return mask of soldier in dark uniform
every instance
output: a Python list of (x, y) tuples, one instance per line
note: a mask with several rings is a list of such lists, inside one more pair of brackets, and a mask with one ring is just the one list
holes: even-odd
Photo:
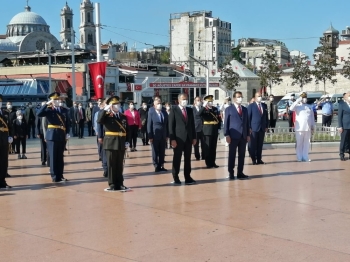
[[(64, 182), (68, 180), (63, 177), (64, 163), (64, 154), (65, 142), (69, 137), (69, 121), (68, 112), (66, 109), (60, 108), (59, 104), (60, 102), (60, 95), (57, 91), (48, 96), (49, 100), (45, 105), (41, 107), (37, 114), (38, 117), (46, 117), (47, 124), (46, 139), (47, 147), (50, 158), (50, 173), (52, 178), (52, 182)], [(51, 104), (51, 108), (47, 107)]]
[(12, 132), (11, 127), (9, 121), (9, 114), (3, 110), (2, 109), (2, 102), (3, 98), (1, 94), (0, 96), (0, 189), (7, 189), (12, 188), (6, 182), (5, 178), (8, 176), (8, 167), (9, 147), (9, 143), (13, 143)]
[(115, 96), (110, 98), (106, 101), (106, 105), (103, 110), (100, 111), (98, 115), (97, 123), (104, 125), (105, 132), (103, 137), (103, 132), (99, 132), (98, 135), (99, 142), (103, 144), (103, 148), (106, 154), (108, 170), (108, 180), (109, 188), (105, 189), (105, 191), (126, 191), (130, 188), (125, 187), (123, 183), (124, 180), (123, 175), (123, 165), (125, 153), (125, 149), (130, 145), (125, 141), (128, 141), (129, 131), (129, 125), (128, 127), (126, 116), (120, 112), (120, 106), (119, 97)]
[(216, 155), (218, 135), (221, 125), (221, 121), (219, 116), (219, 112), (217, 108), (213, 106), (213, 95), (209, 95), (204, 97), (203, 107), (199, 110), (198, 115), (202, 116), (203, 126), (203, 134), (204, 146), (203, 150), (205, 161), (207, 168), (218, 168), (219, 166), (215, 164), (216, 159)]
[[(37, 136), (40, 140), (41, 148), (41, 162), (43, 166), (45, 166), (47, 160), (49, 163), (47, 156), (47, 145), (45, 139), (45, 132), (47, 128), (46, 126), (45, 128), (45, 121), (46, 123), (45, 117), (36, 117), (36, 125), (35, 123), (36, 128), (36, 132)], [(41, 106), (43, 106), (47, 103), (43, 102)]]

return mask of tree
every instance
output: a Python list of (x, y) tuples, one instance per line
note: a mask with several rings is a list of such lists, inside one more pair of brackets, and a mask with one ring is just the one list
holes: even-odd
[(315, 63), (313, 72), (312, 72), (315, 78), (315, 83), (318, 84), (320, 83), (318, 82), (322, 82), (324, 87), (324, 94), (326, 91), (326, 84), (327, 80), (331, 82), (334, 85), (337, 81), (338, 80), (334, 78), (336, 74), (336, 73), (333, 67), (337, 66), (335, 51), (328, 47), (326, 42), (324, 38), (321, 38), (320, 42), (321, 46), (317, 48), (317, 52), (314, 56)]
[(225, 64), (221, 70), (219, 82), (225, 86), (226, 90), (230, 90), (235, 91), (238, 86), (240, 86), (240, 76), (233, 70), (232, 66), (229, 62)]
[(303, 86), (306, 84), (311, 82), (312, 80), (312, 76), (311, 78), (312, 72), (310, 68), (309, 69), (309, 64), (308, 57), (306, 56), (300, 57), (300, 56), (296, 58), (296, 61), (294, 65), (294, 69), (291, 78), (293, 79), (292, 86), (296, 85), (300, 86), (301, 90), (302, 92), (303, 90)]
[(253, 72), (256, 71), (253, 69), (255, 69), (253, 64), (250, 62), (244, 66), (246, 67), (246, 68)]
[(261, 68), (259, 72), (258, 73), (259, 78), (260, 76), (260, 81), (261, 87), (266, 87), (268, 86), (270, 90), (270, 94), (272, 94), (272, 86), (276, 84), (278, 85), (282, 82), (282, 78), (281, 77), (282, 71), (279, 66), (278, 62), (276, 58), (275, 50), (273, 45), (266, 45), (263, 56), (262, 57)]
[[(350, 80), (350, 55), (347, 60), (346, 60), (342, 70), (341, 73), (344, 77)], [(347, 49), (350, 50), (350, 48)]]
[(169, 64), (170, 62), (170, 52), (168, 51), (164, 51), (166, 52), (162, 52), (160, 56), (160, 62), (163, 64)]
[(239, 45), (237, 45), (237, 47), (232, 48), (231, 57), (231, 59), (233, 59), (239, 62), (240, 63), (242, 63), (243, 62), (241, 58), (241, 49), (240, 51), (241, 46)]

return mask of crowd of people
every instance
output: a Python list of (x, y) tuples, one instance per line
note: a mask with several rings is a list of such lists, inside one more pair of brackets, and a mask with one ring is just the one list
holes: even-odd
[[(219, 168), (216, 162), (216, 155), (219, 133), (222, 128), (229, 151), (227, 171), (229, 179), (250, 179), (244, 172), (245, 157), (247, 144), (252, 165), (264, 165), (262, 151), (265, 135), (269, 128), (275, 127), (277, 118), (277, 108), (274, 102), (274, 96), (270, 94), (269, 101), (263, 102), (261, 93), (257, 92), (247, 107), (242, 105), (243, 97), (241, 92), (236, 91), (231, 98), (227, 97), (220, 110), (213, 105), (213, 96), (195, 97), (193, 106), (188, 106), (188, 97), (186, 93), (179, 94), (177, 104), (164, 103), (159, 96), (154, 97), (152, 106), (145, 103), (137, 110), (134, 102), (128, 102), (128, 109), (123, 110), (118, 96), (97, 100), (97, 106), (92, 103), (84, 110), (81, 103), (73, 103), (73, 108), (66, 108), (59, 93), (55, 92), (48, 96), (48, 101), (44, 102), (35, 109), (29, 105), (27, 109), (12, 110), (11, 102), (6, 104), (7, 110), (0, 110), (0, 188), (12, 188), (6, 183), (9, 153), (15, 152), (19, 159), (26, 159), (26, 139), (39, 137), (41, 146), (41, 163), (49, 166), (52, 182), (59, 183), (68, 181), (64, 176), (64, 152), (72, 130), (72, 135), (82, 139), (86, 123), (89, 136), (96, 136), (99, 159), (102, 163), (104, 177), (108, 178), (108, 187), (104, 190), (109, 192), (130, 190), (124, 184), (123, 174), (125, 157), (128, 153), (137, 151), (137, 142), (139, 137), (144, 145), (152, 145), (152, 161), (155, 173), (169, 171), (164, 167), (165, 149), (173, 148), (173, 157), (171, 170), (174, 185), (181, 185), (180, 168), (183, 156), (184, 169), (183, 167), (184, 184), (191, 185), (196, 183), (191, 174), (191, 157), (193, 148), (196, 161), (204, 160), (207, 168)], [(293, 130), (296, 136), (296, 161), (310, 162), (309, 153), (311, 137), (315, 130), (315, 122), (313, 110), (307, 103), (307, 93), (302, 93), (298, 99), (292, 98), (288, 106), (288, 113), (293, 112)], [(340, 159), (345, 162), (345, 153), (349, 152), (350, 128), (350, 93), (344, 93), (344, 102), (339, 105), (338, 129), (341, 134)], [(324, 108), (324, 124), (328, 126), (329, 120), (328, 115), (333, 109), (326, 98), (319, 102)], [(237, 169), (235, 174), (237, 151), (238, 155)], [(2, 96), (0, 96), (0, 108), (2, 105)]]

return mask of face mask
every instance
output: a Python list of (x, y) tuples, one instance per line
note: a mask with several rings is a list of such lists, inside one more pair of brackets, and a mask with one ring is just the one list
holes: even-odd
[(201, 101), (197, 101), (196, 104), (197, 106), (201, 106), (202, 105)]
[(326, 102), (329, 102), (329, 99), (326, 99)]
[(274, 101), (274, 98), (270, 98), (270, 101)]
[[(7, 109), (12, 109), (12, 105), (7, 105)], [(0, 102), (0, 108), (1, 106), (2, 102), (1, 104)]]
[(303, 104), (307, 103), (307, 98), (303, 98), (302, 101), (302, 103), (305, 103)]
[(262, 97), (257, 97), (256, 100), (257, 102), (261, 102), (262, 101)]
[(240, 97), (236, 98), (236, 100), (237, 104), (241, 104), (243, 99), (242, 97)]
[(292, 95), (291, 100), (294, 100), (294, 96), (293, 97)]
[(120, 107), (120, 105), (116, 104), (117, 105), (113, 105), (113, 110), (115, 111), (119, 111)]
[(213, 104), (213, 102), (208, 102), (208, 105), (210, 108)]
[(55, 107), (58, 107), (59, 105), (59, 101), (58, 100), (54, 100), (53, 103)]
[(188, 101), (186, 100), (182, 100), (181, 102), (181, 106), (184, 107), (186, 107), (188, 105)]
[(24, 116), (21, 115), (17, 116), (17, 118), (18, 120), (22, 120), (24, 118), (22, 117)]
[(165, 108), (168, 110), (170, 110), (170, 107), (168, 106)]
[(134, 105), (130, 105), (129, 107), (130, 109), (134, 109)]
[(63, 104), (61, 103), (59, 103), (59, 105), (61, 108)]
[(147, 105), (143, 105), (143, 109), (147, 109)]
[(75, 105), (74, 103), (74, 107), (77, 107), (76, 103)]
[(90, 108), (93, 108), (93, 105), (90, 105)]
[(349, 101), (350, 101), (350, 96), (346, 99)]
[(161, 110), (162, 109), (162, 105), (161, 104), (157, 104), (156, 107), (157, 110)]
[(82, 106), (79, 106), (79, 109), (82, 109)]

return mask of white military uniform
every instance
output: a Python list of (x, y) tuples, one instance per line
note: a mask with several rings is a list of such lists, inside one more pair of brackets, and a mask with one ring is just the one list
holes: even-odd
[(301, 103), (301, 98), (299, 98), (291, 105), (290, 110), (294, 111), (296, 116), (295, 121), (296, 146), (297, 161), (310, 161), (308, 154), (309, 154), (310, 143), (310, 139), (312, 134), (312, 132), (315, 128), (314, 112), (311, 107), (307, 104)]

